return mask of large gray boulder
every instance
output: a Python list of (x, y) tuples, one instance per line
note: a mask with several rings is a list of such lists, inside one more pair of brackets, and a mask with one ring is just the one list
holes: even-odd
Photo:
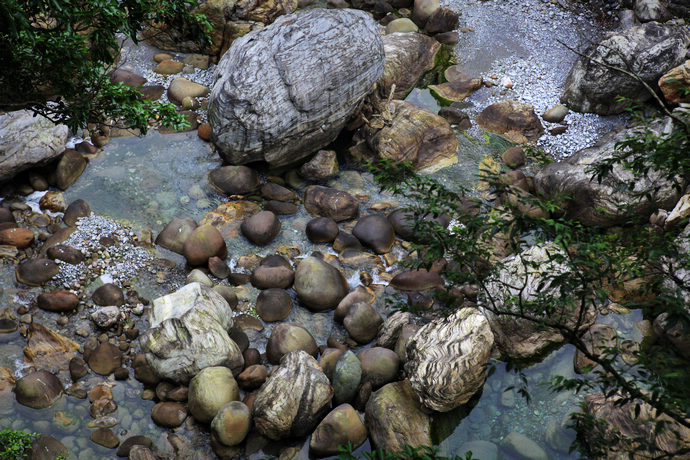
[(39, 116), (34, 117), (32, 113), (25, 110), (10, 112), (0, 116), (0, 182), (7, 181), (19, 173), (32, 167), (46, 164), (57, 157), (64, 151), (68, 133), (68, 128), (64, 125), (56, 125), (45, 117)]
[[(603, 137), (592, 147), (580, 150), (565, 160), (547, 165), (535, 177), (535, 185), (540, 194), (549, 197), (568, 196), (569, 200), (564, 203), (568, 218), (579, 221), (585, 225), (612, 226), (622, 224), (630, 219), (626, 212), (629, 206), (641, 221), (647, 221), (650, 215), (658, 208), (671, 210), (679, 200), (687, 181), (679, 175), (674, 183), (664, 178), (661, 172), (652, 170), (644, 176), (636, 177), (620, 163), (616, 164), (606, 178), (600, 182), (593, 177), (592, 168), (616, 154), (616, 143), (625, 141), (628, 137), (636, 135), (640, 128), (632, 128), (610, 133)], [(670, 132), (672, 126), (668, 118), (647, 126), (651, 133), (658, 137)], [(650, 195), (638, 196), (643, 190), (650, 190)], [(633, 182), (635, 186), (631, 192), (625, 186)]]
[(690, 48), (690, 30), (686, 27), (676, 27), (654, 22), (649, 22), (644, 24), (621, 31), (607, 33), (602, 40), (590, 46), (582, 53), (589, 58), (582, 56), (577, 59), (566, 80), (564, 91), (560, 99), (561, 103), (578, 112), (588, 112), (604, 115), (622, 113), (628, 106), (627, 101), (616, 101), (618, 95), (644, 102), (652, 97), (640, 82), (631, 76), (597, 63), (602, 62), (615, 67), (632, 71), (653, 88), (657, 88), (657, 81), (668, 70), (681, 64)]
[(384, 48), (376, 23), (363, 11), (315, 9), (281, 17), (270, 26), (250, 33), (234, 42), (232, 47), (222, 58), (214, 75), (214, 85), (210, 96), (209, 121), (211, 128), (211, 141), (216, 145), (222, 158), (231, 164), (242, 164), (255, 161), (265, 161), (274, 167), (296, 163), (333, 141), (384, 71)]
[(483, 387), (486, 376), (486, 366), (489, 360), (494, 341), (493, 333), (485, 316), (474, 308), (464, 308), (445, 318), (437, 319), (424, 326), (407, 341), (407, 361), (405, 368), (411, 387), (425, 406), (441, 412), (449, 411), (465, 403), (478, 391)]
[(244, 365), (244, 359), (238, 346), (229, 336), (227, 332), (233, 326), (232, 309), (222, 296), (212, 289), (197, 283), (191, 283), (174, 293), (154, 301), (150, 324), (156, 326), (143, 333), (139, 340), (148, 364), (160, 378), (183, 384), (187, 383), (204, 368), (212, 366), (225, 366), (231, 369), (234, 375), (239, 375)]
[[(586, 310), (582, 312), (580, 299), (565, 299), (557, 286), (553, 284), (553, 277), (566, 277), (570, 268), (562, 260), (566, 257), (562, 250), (552, 244), (534, 245), (522, 253), (512, 255), (503, 260), (500, 272), (486, 279), (485, 290), (480, 299), (481, 311), (488, 318), (497, 346), (506, 354), (515, 357), (529, 357), (541, 351), (553, 343), (562, 342), (565, 338), (558, 328), (549, 325), (584, 331), (593, 324), (597, 316), (593, 292), (591, 300), (586, 303)], [(521, 317), (521, 304), (533, 306), (525, 312), (532, 320)], [(554, 306), (553, 300), (561, 301), (562, 306)], [(410, 348), (411, 337), (408, 341), (408, 353)]]
[(260, 388), (252, 405), (252, 415), (257, 429), (265, 437), (276, 440), (292, 437), (301, 437), (310, 434), (329, 410), (334, 391), (328, 379), (314, 358), (302, 350), (295, 350), (286, 355), (281, 363)]

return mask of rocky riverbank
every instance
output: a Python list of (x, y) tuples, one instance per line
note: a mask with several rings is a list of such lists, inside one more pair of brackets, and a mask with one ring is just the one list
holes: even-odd
[[(217, 51), (208, 57), (189, 50), (129, 50), (112, 79), (143, 88), (144, 97), (168, 99), (185, 111), (191, 123), (185, 134), (159, 128), (170, 140), (200, 149), (185, 160), (135, 154), (135, 143), (118, 139), (136, 134), (116, 124), (92, 125), (83, 135), (90, 140), (67, 147), (65, 134), (57, 128), (46, 141), (44, 126), (21, 114), (4, 115), (5, 132), (24, 132), (28, 151), (48, 152), (50, 156), (0, 164), (3, 180), (33, 167), (1, 190), (0, 239), (4, 308), (0, 325), (3, 355), (0, 394), (4, 426), (54, 434), (38, 442), (82, 460), (96, 456), (197, 458), (257, 456), (333, 456), (342, 443), (397, 450), (405, 445), (441, 444), (448, 454), (472, 450), (478, 458), (565, 458), (574, 433), (567, 428), (568, 415), (578, 399), (567, 393), (529, 407), (514, 396), (515, 376), (501, 372), (486, 385), (485, 364), (499, 352), (527, 358), (563, 339), (556, 331), (503, 322), (483, 309), (475, 286), (446, 286), (442, 260), (430, 271), (405, 268), (416, 256), (409, 243), (413, 238), (401, 198), (379, 195), (372, 176), (347, 162), (385, 158), (411, 162), (416, 171), (436, 170), (463, 161), (456, 153), (468, 121), (474, 125), (469, 137), (489, 132), (525, 147), (504, 149), (501, 160), (485, 158), (480, 169), (502, 174), (514, 191), (494, 204), (511, 212), (540, 213), (527, 200), (561, 191), (573, 197), (566, 212), (585, 225), (617, 225), (622, 217), (615, 210), (632, 199), (629, 193), (611, 191), (628, 176), (617, 169), (608, 183), (588, 183), (581, 169), (611, 155), (613, 144), (635, 129), (619, 130), (590, 145), (609, 124), (587, 124), (597, 118), (568, 110), (585, 107), (605, 115), (618, 111), (611, 95), (620, 91), (645, 99), (627, 79), (602, 78), (580, 58), (570, 60), (570, 76), (550, 70), (562, 64), (563, 52), (546, 53), (543, 44), (513, 49), (519, 56), (488, 62), (471, 53), (458, 55), (458, 66), (441, 66), (442, 46), (459, 42), (457, 50), (468, 49), (473, 33), (486, 34), (476, 23), (489, 16), (500, 23), (517, 10), (527, 13), (528, 25), (517, 24), (511, 34), (544, 33), (544, 17), (554, 27), (573, 27), (589, 18), (568, 14), (573, 5), (549, 2), (445, 4), (429, 0), (357, 3), (358, 10), (316, 9), (289, 16), (297, 5), (270, 3), (261, 11), (236, 7), (218, 23)], [(679, 19), (658, 23), (645, 16), (645, 23), (610, 34), (594, 53), (615, 42), (633, 58), (643, 53), (655, 65), (644, 78), (655, 84), (688, 56), (690, 33)], [(133, 194), (152, 225), (136, 229), (92, 212), (91, 206), (121, 208), (123, 203), (64, 198), (86, 187)], [(667, 210), (669, 229), (684, 211), (682, 192), (659, 182), (656, 194), (638, 203), (637, 213), (646, 221), (655, 205)], [(451, 105), (437, 114), (402, 99), (432, 69), (437, 96)], [(630, 315), (608, 316), (587, 333), (608, 335), (605, 323), (641, 342), (652, 326)], [(532, 369), (531, 384), (549, 375), (573, 375), (572, 349), (563, 348)], [(519, 295), (504, 288), (527, 270), (511, 255), (502, 271), (487, 283), (494, 299)], [(585, 146), (568, 160), (549, 165), (534, 175), (533, 148), (554, 146), (556, 157)], [(462, 304), (452, 316), (438, 316), (439, 291), (454, 289)], [(386, 302), (392, 298), (407, 301), (420, 315), (389, 311)], [(524, 256), (534, 262), (543, 261), (549, 247), (533, 246)], [(582, 331), (593, 325), (598, 312), (588, 305)], [(569, 142), (557, 143), (554, 128), (574, 135)], [(159, 181), (150, 175), (169, 166), (172, 176)], [(529, 299), (540, 287), (531, 286), (519, 293)], [(166, 181), (179, 182), (173, 191), (160, 190)], [(665, 216), (655, 215), (653, 225), (663, 228)], [(652, 126), (661, 133), (669, 125), (662, 120)], [(343, 149), (341, 139), (344, 131), (353, 142)]]

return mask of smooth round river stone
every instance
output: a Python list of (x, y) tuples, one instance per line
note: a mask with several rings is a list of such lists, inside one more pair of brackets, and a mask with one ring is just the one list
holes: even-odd
[(225, 166), (209, 172), (209, 181), (223, 193), (230, 195), (241, 195), (249, 193), (256, 189), (260, 183), (258, 175), (254, 170), (245, 166)]
[(265, 245), (273, 241), (278, 235), (281, 229), (281, 225), (280, 221), (272, 211), (262, 211), (242, 223), (240, 228), (245, 237), (254, 244), (261, 246)]
[(379, 347), (374, 347), (362, 351), (356, 355), (362, 365), (362, 383), (368, 382), (372, 384), (373, 391), (396, 379), (399, 367), (399, 359), (396, 353), (391, 350)]
[(348, 404), (342, 404), (329, 413), (317, 427), (311, 436), (310, 445), (310, 451), (314, 454), (321, 456), (336, 455), (340, 453), (339, 446), (352, 443), (354, 450), (362, 445), (367, 437), (367, 431), (359, 416), (352, 406)]
[(333, 219), (326, 217), (318, 217), (309, 221), (306, 228), (306, 234), (310, 241), (316, 244), (333, 242), (338, 235), (340, 231), (337, 224)]
[(216, 228), (210, 225), (202, 225), (193, 231), (184, 243), (182, 251), (185, 258), (190, 265), (195, 266), (205, 265), (208, 261), (210, 257), (216, 256), (222, 259), (227, 258), (227, 247), (224, 238)]
[(108, 375), (118, 369), (122, 364), (122, 352), (114, 345), (108, 342), (104, 342), (96, 347), (91, 353), (88, 359), (89, 367), (96, 373), (100, 375)]
[(430, 272), (424, 269), (418, 269), (396, 275), (390, 282), (389, 286), (397, 290), (406, 291), (422, 291), (443, 285), (445, 283), (442, 277), (437, 272)]
[(220, 366), (206, 367), (190, 381), (188, 400), (188, 407), (195, 419), (203, 423), (210, 423), (221, 408), (230, 401), (240, 401), (239, 388), (236, 381), (233, 376), (232, 372), (229, 368)]
[(377, 310), (371, 304), (364, 302), (358, 302), (350, 307), (343, 321), (343, 323), (351, 338), (360, 344), (366, 344), (372, 341), (375, 337), (379, 327), (383, 324), (384, 320)]
[(294, 278), (294, 271), (289, 261), (281, 256), (277, 255), (272, 255), (263, 259), (260, 264), (252, 273), (250, 277), (250, 281), (253, 286), (259, 289), (273, 289), (278, 288), (283, 289), (288, 288), (293, 284)]
[(29, 246), (35, 239), (34, 233), (29, 228), (7, 228), (9, 229), (0, 230), (0, 244), (13, 246), (19, 249), (23, 249)]
[(77, 307), (79, 300), (77, 295), (69, 291), (52, 291), (48, 292), (44, 292), (37, 297), (37, 306), (43, 310), (54, 312), (65, 312), (70, 311)]
[(63, 261), (72, 265), (77, 265), (85, 261), (85, 256), (78, 250), (70, 246), (59, 244), (50, 248), (46, 251), (46, 255), (53, 260), (59, 260)]
[(181, 426), (187, 417), (187, 411), (183, 404), (176, 402), (167, 401), (156, 404), (151, 412), (151, 417), (156, 424), (165, 428), (175, 428)]
[(53, 261), (49, 259), (34, 259), (25, 262), (19, 265), (16, 270), (16, 279), (21, 283), (31, 286), (40, 286), (51, 279), (59, 273), (59, 266)]
[(389, 252), (395, 242), (395, 231), (389, 220), (380, 215), (372, 214), (359, 219), (352, 232), (352, 233), (365, 247), (369, 247), (377, 254), (383, 254)]
[(21, 404), (36, 409), (42, 409), (50, 406), (60, 399), (64, 391), (62, 384), (58, 378), (53, 374), (44, 370), (40, 370), (29, 374), (23, 377), (17, 381), (14, 389), (17, 401)]
[(301, 303), (312, 309), (319, 311), (328, 310), (337, 307), (339, 302), (349, 293), (349, 286), (347, 281), (337, 268), (313, 256), (309, 256), (301, 261), (295, 273), (295, 279), (293, 287), (297, 294)]
[(295, 350), (303, 350), (315, 358), (318, 354), (318, 347), (311, 333), (306, 328), (296, 323), (288, 322), (279, 324), (272, 330), (266, 349), (266, 355), (269, 361), (273, 364), (280, 364), (281, 359), (288, 353)]
[(334, 400), (335, 404), (341, 404), (349, 402), (353, 400), (357, 392), (362, 376), (362, 369), (361, 362), (353, 352), (347, 351), (339, 358), (333, 370), (332, 382), (334, 389)]
[(267, 289), (259, 293), (256, 303), (256, 310), (262, 320), (268, 322), (282, 321), (291, 313), (293, 305), (291, 296), (284, 289)]
[(124, 292), (116, 285), (112, 283), (107, 283), (95, 290), (92, 295), (92, 299), (96, 305), (103, 306), (122, 306), (125, 302)]
[(79, 218), (86, 217), (90, 216), (91, 212), (90, 208), (86, 201), (81, 199), (77, 199), (70, 204), (65, 211), (63, 218), (63, 222), (68, 226), (73, 227), (76, 223)]
[(232, 401), (222, 407), (211, 422), (211, 428), (220, 442), (227, 446), (234, 446), (242, 442), (247, 435), (252, 425), (252, 419), (249, 407), (243, 403), (238, 401)]
[(109, 428), (99, 428), (91, 434), (90, 439), (95, 443), (110, 449), (114, 449), (120, 445), (119, 439), (115, 433)]
[(174, 218), (159, 234), (155, 241), (156, 244), (179, 254), (183, 254), (183, 247), (185, 242), (192, 232), (198, 228), (198, 224), (192, 218)]

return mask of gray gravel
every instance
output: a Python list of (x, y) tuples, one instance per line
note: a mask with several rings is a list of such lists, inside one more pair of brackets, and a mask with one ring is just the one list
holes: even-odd
[[(497, 86), (479, 91), (467, 99), (475, 105), (467, 111), (473, 118), (490, 104), (509, 99), (533, 105), (536, 113), (540, 116), (550, 108), (558, 104), (566, 78), (577, 56), (556, 41), (561, 41), (576, 49), (581, 49), (590, 41), (596, 40), (603, 30), (594, 20), (589, 13), (563, 0), (556, 4), (543, 0), (490, 0), (478, 2), (451, 0), (448, 4), (455, 10), (461, 12), (460, 27), (474, 28), (473, 32), (461, 33), (456, 50), (462, 68), (472, 76), (477, 76), (495, 82)], [(603, 117), (596, 115), (571, 112), (565, 120), (569, 128), (565, 134), (553, 136), (548, 133), (548, 129), (560, 125), (543, 122), (547, 133), (537, 142), (538, 146), (558, 160), (565, 158), (578, 150), (593, 145), (599, 137), (618, 125), (627, 123), (627, 116), (615, 116)], [(506, 76), (511, 80), (513, 87), (508, 89), (500, 83)], [(481, 130), (475, 127), (468, 133), (481, 139)]]
[[(98, 259), (87, 266), (83, 263), (76, 265), (61, 263), (59, 274), (53, 279), (55, 284), (74, 289), (96, 277), (100, 276), (122, 287), (122, 283), (136, 278), (140, 271), (152, 263), (154, 259), (146, 249), (134, 246), (134, 233), (124, 226), (107, 217), (92, 213), (89, 217), (85, 217), (78, 220), (76, 225), (77, 229), (64, 244), (80, 250), (87, 258), (98, 253)], [(116, 240), (118, 244), (105, 248), (99, 241), (101, 237), (110, 237)]]

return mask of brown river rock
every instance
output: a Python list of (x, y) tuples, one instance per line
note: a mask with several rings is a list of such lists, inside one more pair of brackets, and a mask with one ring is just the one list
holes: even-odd
[(49, 259), (32, 259), (34, 260), (29, 260), (19, 265), (16, 270), (16, 279), (21, 283), (31, 286), (40, 286), (54, 277), (59, 271), (59, 266), (53, 261)]
[(73, 292), (67, 291), (52, 291), (48, 292), (44, 292), (37, 297), (37, 306), (43, 310), (53, 312), (65, 312), (70, 311), (77, 307), (79, 299)]
[(35, 239), (34, 233), (30, 230), (26, 228), (7, 228), (9, 229), (0, 230), (0, 244), (13, 246), (19, 249), (23, 249), (29, 246)]

